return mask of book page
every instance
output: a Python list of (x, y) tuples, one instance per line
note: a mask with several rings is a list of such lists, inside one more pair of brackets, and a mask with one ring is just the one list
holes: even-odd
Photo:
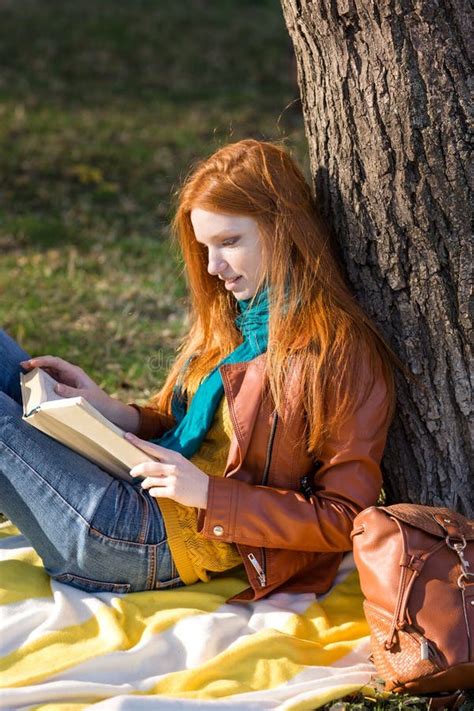
[(54, 391), (54, 387), (58, 382), (46, 372), (38, 368), (35, 368), (26, 374), (20, 373), (20, 380), (23, 403), (23, 409), (26, 416), (30, 413), (37, 407), (48, 401), (60, 400), (64, 398)]
[[(129, 469), (125, 465), (108, 453), (103, 451), (99, 446), (87, 437), (77, 432), (72, 430), (66, 425), (55, 418), (48, 415), (48, 411), (39, 410), (31, 415), (26, 421), (37, 429), (85, 457), (102, 468), (106, 472), (120, 478), (131, 482), (132, 478), (128, 473)], [(71, 471), (72, 476), (75, 473)]]
[(146, 461), (157, 461), (123, 438), (124, 432), (104, 417), (89, 403), (81, 397), (75, 397), (53, 402), (44, 403), (40, 410), (26, 420), (51, 436), (94, 461), (111, 473), (116, 473), (119, 468), (123, 474), (137, 464)]
[(41, 381), (42, 390), (44, 394), (44, 400), (47, 401), (60, 400), (64, 398), (60, 395), (54, 391), (54, 387), (58, 382), (50, 375), (44, 370), (39, 369), (39, 377)]
[(20, 377), (24, 407), (23, 419), (41, 431), (86, 457), (111, 474), (132, 480), (128, 473), (131, 468), (142, 461), (157, 461), (124, 439), (124, 431), (106, 418), (83, 397), (63, 398), (53, 390), (56, 380), (44, 371), (37, 368)]

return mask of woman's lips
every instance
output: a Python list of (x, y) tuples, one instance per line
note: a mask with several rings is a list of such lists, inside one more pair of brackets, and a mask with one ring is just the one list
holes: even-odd
[(231, 280), (225, 280), (225, 288), (229, 290), (233, 290), (237, 283), (240, 279), (241, 277), (239, 276)]

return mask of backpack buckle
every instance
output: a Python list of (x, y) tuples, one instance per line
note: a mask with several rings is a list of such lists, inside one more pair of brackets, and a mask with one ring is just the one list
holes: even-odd
[(456, 541), (452, 542), (450, 537), (448, 534), (445, 539), (445, 540), (448, 547), (455, 551), (459, 558), (461, 569), (461, 573), (458, 578), (457, 583), (459, 588), (464, 588), (467, 582), (470, 578), (474, 579), (474, 574), (467, 570), (471, 566), (464, 556), (463, 552), (467, 544), (463, 535), (461, 535), (461, 541)]

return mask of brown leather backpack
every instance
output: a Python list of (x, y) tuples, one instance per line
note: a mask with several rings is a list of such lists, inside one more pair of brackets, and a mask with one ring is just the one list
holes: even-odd
[(474, 688), (474, 522), (449, 509), (409, 504), (367, 508), (355, 517), (352, 535), (355, 562), (358, 569), (362, 591), (365, 597), (364, 610), (371, 632), (371, 648), (373, 661), (388, 691), (426, 694)]

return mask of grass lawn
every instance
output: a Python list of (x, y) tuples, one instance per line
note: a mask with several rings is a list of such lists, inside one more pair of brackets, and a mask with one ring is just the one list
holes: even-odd
[[(193, 163), (228, 142), (247, 137), (285, 141), (309, 178), (309, 166), (291, 46), (277, 0), (197, 0), (168, 4), (147, 0), (62, 0), (4, 0), (0, 6), (0, 167), (0, 324), (32, 354), (56, 354), (80, 365), (113, 396), (144, 403), (161, 384), (186, 323), (186, 286), (178, 253), (169, 238), (169, 221), (173, 211), (175, 191)], [(403, 699), (361, 699), (329, 705), (332, 710), (426, 708), (424, 703)]]
[(186, 287), (179, 258), (169, 236), (168, 222), (173, 210), (175, 192), (192, 164), (227, 142), (245, 137), (285, 140), (308, 173), (304, 133), (290, 43), (278, 4), (271, 2), (189, 2), (168, 4), (139, 0), (133, 2), (5, 1), (0, 7), (0, 161), (3, 187), (0, 196), (0, 323), (32, 354), (56, 354), (80, 365), (109, 392), (127, 400), (145, 401), (160, 385), (185, 325)]

